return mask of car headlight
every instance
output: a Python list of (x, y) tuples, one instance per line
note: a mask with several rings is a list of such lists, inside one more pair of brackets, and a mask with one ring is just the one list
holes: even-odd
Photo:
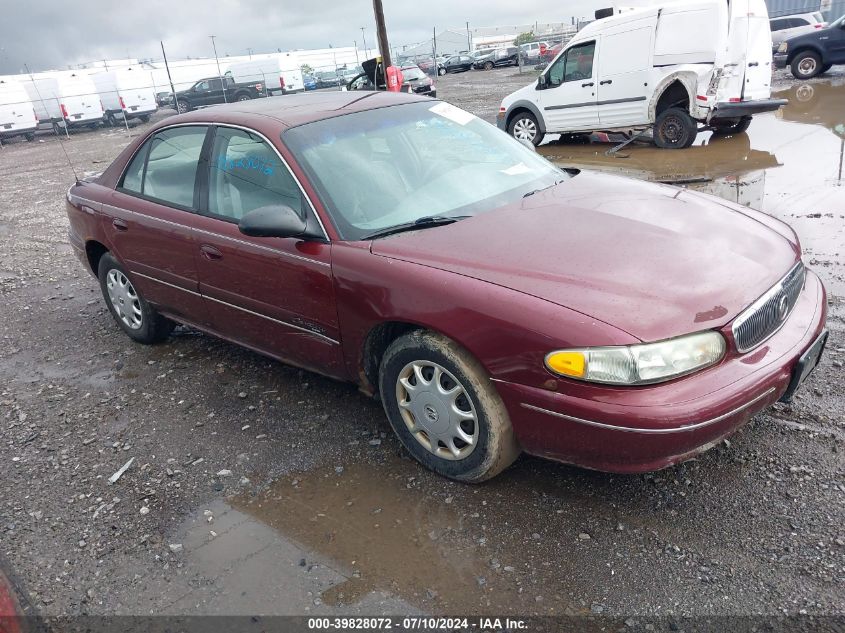
[(597, 383), (625, 385), (640, 385), (665, 381), (694, 372), (714, 364), (724, 356), (726, 349), (725, 339), (720, 333), (709, 331), (657, 342), (625, 346), (615, 346), (560, 350), (549, 353), (545, 359), (545, 365), (552, 372), (561, 376)]
[(778, 53), (787, 53), (788, 49), (788, 45), (786, 41), (783, 41), (779, 46), (777, 50)]

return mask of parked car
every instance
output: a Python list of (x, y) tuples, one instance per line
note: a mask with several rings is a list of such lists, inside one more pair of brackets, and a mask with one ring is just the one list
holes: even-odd
[(173, 93), (169, 91), (162, 91), (157, 93), (156, 94), (156, 103), (158, 107), (173, 107)]
[[(375, 90), (377, 85), (379, 90), (386, 90), (381, 58), (375, 58), (363, 63), (363, 72), (352, 79), (347, 85), (347, 90)], [(436, 97), (436, 90), (433, 80), (416, 65), (406, 65), (400, 68), (403, 77), (401, 91), (432, 97)]]
[(114, 126), (125, 120), (139, 119), (143, 122), (148, 122), (158, 107), (153, 87), (149, 85), (149, 75), (138, 66), (129, 66), (110, 70), (103, 69), (90, 72), (103, 106), (103, 118), (105, 123), (110, 126)]
[(772, 36), (773, 50), (777, 49), (781, 43), (793, 37), (807, 33), (811, 33), (816, 30), (826, 27), (827, 23), (820, 12), (812, 12), (786, 16), (776, 17), (770, 19), (770, 25)]
[(789, 66), (794, 77), (798, 79), (808, 79), (828, 71), (833, 65), (845, 64), (845, 14), (828, 27), (798, 36), (781, 43), (774, 57), (774, 65), (778, 68), (784, 68)]
[(318, 86), (316, 78), (311, 74), (303, 74), (303, 86), (306, 91), (315, 90)]
[(478, 57), (475, 62), (474, 68), (479, 69), (490, 70), (495, 67), (515, 65), (519, 65), (519, 49), (516, 47), (509, 47), (496, 50), (487, 55)]
[(320, 88), (337, 87), (343, 85), (343, 80), (340, 74), (336, 70), (332, 71), (320, 71), (314, 74), (317, 83), (317, 87)]
[(522, 44), (519, 48), (525, 63), (535, 63), (540, 61), (549, 47), (547, 42), (543, 41), (544, 42), (533, 42)]
[(637, 9), (594, 21), (576, 34), (534, 83), (507, 96), (500, 106), (498, 125), (520, 139), (539, 144), (546, 133), (581, 133), (595, 131), (628, 131), (652, 126), (654, 143), (660, 147), (678, 149), (689, 147), (695, 140), (700, 123), (720, 134), (734, 134), (746, 130), (754, 114), (776, 110), (786, 101), (771, 98), (771, 42), (764, 0), (748, 0), (726, 6), (719, 0), (698, 0), (663, 4)]
[(22, 135), (27, 141), (33, 141), (38, 124), (38, 119), (32, 101), (20, 81), (8, 76), (0, 79), (0, 141)]
[(480, 119), (449, 104), (412, 95), (380, 92), (369, 97), (338, 91), (219, 107), (164, 119), (129, 144), (102, 175), (73, 185), (66, 194), (70, 244), (85, 268), (97, 277), (106, 307), (129, 338), (144, 345), (164, 341), (179, 322), (288, 363), (356, 384), (366, 393), (378, 396), (399, 439), (418, 461), (445, 476), (474, 483), (491, 477), (510, 465), (521, 451), (608, 472), (644, 472), (681, 462), (719, 443), (761, 410), (779, 400), (788, 401), (817, 364), (825, 344), (827, 300), (822, 282), (803, 262), (796, 232), (772, 216), (694, 191), (596, 173), (564, 171)]
[(442, 75), (449, 73), (454, 73), (463, 72), (471, 70), (475, 61), (473, 57), (466, 55), (457, 55), (447, 59), (444, 63), (442, 69), (443, 70), (438, 72)]
[(176, 92), (175, 95), (178, 112), (183, 113), (197, 108), (237, 101), (245, 101), (268, 96), (263, 82), (237, 83), (229, 76), (202, 79), (186, 90)]

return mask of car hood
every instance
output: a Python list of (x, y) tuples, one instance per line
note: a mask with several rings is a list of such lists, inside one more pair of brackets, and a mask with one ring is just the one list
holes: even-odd
[(507, 108), (517, 101), (525, 99), (523, 100), (533, 101), (536, 95), (536, 79), (535, 81), (511, 93), (504, 98), (501, 104), (506, 108)]
[(445, 270), (544, 299), (612, 325), (641, 340), (653, 341), (725, 325), (779, 280), (801, 256), (793, 230), (763, 214), (734, 207), (719, 199), (677, 188), (584, 172), (557, 186), (524, 199), (520, 202), (452, 224), (374, 240), (371, 245), (372, 254)]

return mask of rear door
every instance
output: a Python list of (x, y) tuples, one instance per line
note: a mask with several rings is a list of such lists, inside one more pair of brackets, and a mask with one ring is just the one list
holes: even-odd
[(647, 96), (650, 92), (647, 86), (652, 57), (654, 30), (654, 24), (638, 23), (624, 31), (603, 35), (601, 39), (601, 54), (598, 59), (597, 91), (599, 122), (603, 128), (610, 128), (647, 123), (648, 119), (648, 105)]
[(772, 36), (766, 6), (763, 0), (734, 0), (730, 6), (728, 44), (725, 56), (724, 72), (719, 84), (717, 101), (756, 100), (770, 98), (771, 92)]
[(191, 226), (199, 198), (196, 188), (196, 180), (202, 148), (206, 138), (208, 126), (180, 126), (159, 131), (136, 152), (115, 190), (103, 206), (106, 223), (104, 227), (112, 249), (127, 269), (132, 282), (147, 299), (165, 311), (197, 325), (208, 326), (199, 287), (195, 259), (195, 247)]
[(546, 89), (537, 92), (536, 99), (541, 105), (548, 133), (593, 130), (599, 127), (599, 119), (597, 101), (597, 86), (595, 57), (598, 52), (597, 48), (598, 40), (592, 40), (571, 46), (553, 62), (546, 72)]
[(248, 237), (239, 231), (238, 223), (245, 214), (260, 207), (283, 204), (312, 219), (313, 212), (298, 183), (276, 150), (259, 134), (244, 129), (219, 126), (215, 132), (208, 163), (207, 180), (207, 202), (195, 225), (197, 262), (201, 290), (215, 331), (227, 338), (286, 361), (332, 375), (343, 375), (339, 330), (331, 269), (331, 245), (326, 241), (306, 241), (295, 238)]

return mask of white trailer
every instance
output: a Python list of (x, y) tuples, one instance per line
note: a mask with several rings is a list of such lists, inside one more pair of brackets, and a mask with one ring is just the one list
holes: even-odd
[(90, 75), (95, 85), (104, 109), (104, 115), (107, 123), (112, 126), (119, 124), (124, 118), (129, 119), (138, 118), (146, 122), (157, 109), (155, 90), (152, 84), (150, 74), (138, 66), (131, 66), (112, 70), (90, 71)]
[(304, 91), (304, 86), (300, 63), (297, 53), (275, 53), (277, 54), (255, 55), (252, 60), (228, 62), (226, 74), (231, 76), (236, 83), (263, 82), (270, 94), (290, 94)]
[(23, 75), (22, 83), (31, 100), (40, 123), (51, 124), (56, 133), (61, 133), (67, 128), (85, 126), (96, 127), (102, 122), (104, 110), (96, 87), (90, 76), (84, 71), (62, 71), (35, 74), (31, 76)]
[(23, 136), (29, 141), (34, 140), (38, 122), (33, 105), (26, 91), (19, 81), (13, 77), (1, 77), (0, 82), (0, 140), (17, 136)]

